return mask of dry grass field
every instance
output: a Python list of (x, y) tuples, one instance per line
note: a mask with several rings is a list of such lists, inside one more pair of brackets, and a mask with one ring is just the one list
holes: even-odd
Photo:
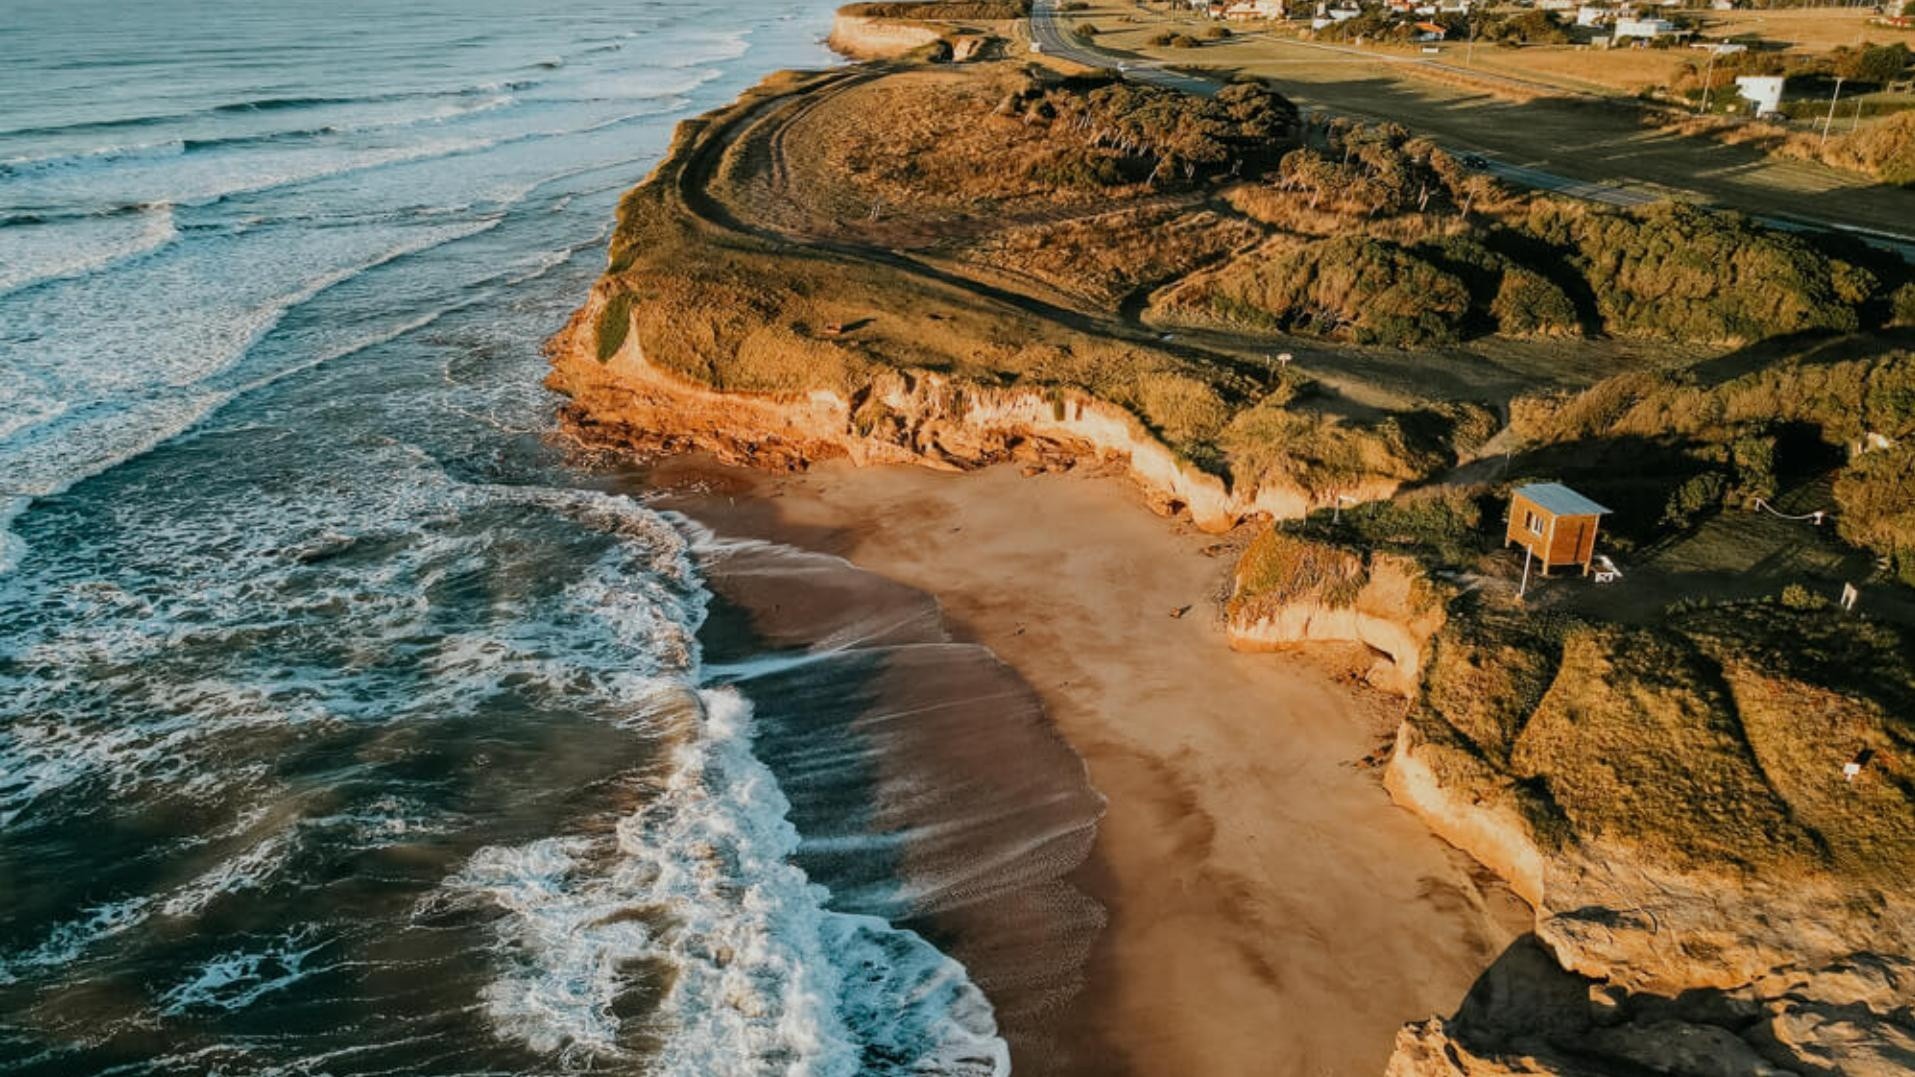
[(1705, 34), (1724, 37), (1754, 34), (1766, 41), (1785, 44), (1790, 51), (1802, 53), (1826, 52), (1840, 46), (1851, 46), (1863, 41), (1885, 42), (1915, 39), (1914, 34), (1868, 25), (1872, 11), (1844, 7), (1789, 10), (1710, 12), (1705, 15)]

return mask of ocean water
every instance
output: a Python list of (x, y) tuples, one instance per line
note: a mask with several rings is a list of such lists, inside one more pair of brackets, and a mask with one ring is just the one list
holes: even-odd
[[(560, 436), (539, 350), (598, 273), (616, 200), (661, 154), (675, 121), (719, 105), (772, 69), (824, 65), (829, 3), (558, 0), (10, 0), (0, 24), (0, 696), (0, 1073), (303, 1073), (992, 1074), (1008, 1069), (1006, 1004), (1038, 1023), (1067, 999), (1098, 916), (1057, 880), (1083, 857), (1099, 804), (1027, 695), (987, 653), (951, 641), (928, 599), (878, 588), (839, 561), (720, 537), (653, 503), (631, 471)], [(967, 727), (904, 719), (910, 698), (1029, 744), (1021, 777), (939, 769), (931, 745), (962, 762)], [(810, 592), (819, 617), (771, 632), (745, 597)], [(1019, 933), (961, 927), (1038, 905)]]

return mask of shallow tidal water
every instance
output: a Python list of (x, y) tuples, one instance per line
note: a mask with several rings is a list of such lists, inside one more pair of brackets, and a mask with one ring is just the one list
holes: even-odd
[(657, 160), (676, 121), (722, 104), (772, 69), (822, 65), (830, 4), (471, 0), (459, 3), (20, 0), (0, 27), (0, 581), (0, 1073), (994, 1073), (1007, 1069), (1012, 1026), (1038, 1027), (1067, 1000), (1099, 915), (1057, 879), (1084, 857), (1100, 804), (1025, 688), (984, 650), (950, 641), (934, 603), (814, 553), (723, 539), (650, 501), (641, 474), (560, 437), (539, 351), (597, 275), (617, 198)]

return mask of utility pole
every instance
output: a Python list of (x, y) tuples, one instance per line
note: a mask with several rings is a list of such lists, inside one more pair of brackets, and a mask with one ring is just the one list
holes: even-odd
[(1711, 97), (1713, 84), (1712, 79), (1713, 68), (1719, 51), (1719, 45), (1711, 48), (1705, 73), (1702, 100), (1698, 107), (1698, 116), (1707, 112)]
[(1837, 76), (1829, 110), (1825, 122), (1818, 149), (1825, 147), (1829, 136), (1838, 101), (1841, 88), (1844, 81), (1843, 77)]
[(1465, 9), (1466, 19), (1468, 23), (1468, 35), (1466, 51), (1466, 66), (1473, 66), (1473, 54), (1477, 25), (1475, 7), (1473, 3), (1466, 3)]

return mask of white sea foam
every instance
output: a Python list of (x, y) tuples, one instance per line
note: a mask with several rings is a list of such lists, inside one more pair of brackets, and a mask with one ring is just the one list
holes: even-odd
[[(138, 303), (171, 303), (180, 291), (166, 282), (219, 280), (200, 273), (199, 258), (177, 269), (157, 267), (147, 283), (105, 277), (72, 283), (80, 302), (105, 289), (118, 294), (130, 284), (159, 285), (147, 291), (135, 286), (118, 323), (84, 342), (68, 340), (57, 325), (47, 324), (48, 346), (0, 383), (0, 402), (24, 401), (26, 417), (0, 433), (0, 461), (5, 477), (0, 497), (19, 498), (57, 494), (79, 481), (145, 453), (190, 428), (241, 391), (257, 387), (293, 369), (307, 369), (433, 321), (437, 313), (414, 319), (390, 331), (323, 352), (287, 370), (229, 388), (209, 389), (203, 383), (236, 364), (293, 309), (344, 282), (391, 262), (496, 228), (497, 218), (418, 229), (396, 243), (388, 233), (368, 229), (361, 244), (341, 244), (339, 255), (353, 260), (276, 293), (260, 295), (255, 290), (274, 287), (280, 274), (264, 272), (221, 298), (249, 305), (222, 311), (209, 309), (190, 322), (168, 317), (161, 309), (143, 310)], [(0, 504), (0, 574), (7, 572), (25, 551), (5, 526), (21, 509), (17, 502), (10, 513)], [(47, 313), (63, 309), (62, 303), (49, 303)], [(298, 256), (310, 259), (320, 255), (308, 249)], [(26, 321), (29, 331), (40, 331), (33, 320)]]
[(146, 922), (153, 902), (149, 897), (132, 897), (124, 900), (99, 904), (82, 911), (78, 917), (56, 926), (40, 946), (23, 953), (0, 956), (0, 985), (15, 983), (31, 969), (63, 967), (78, 959), (93, 945)]
[(258, 950), (240, 949), (221, 954), (200, 966), (193, 978), (166, 991), (159, 999), (160, 1013), (175, 1017), (194, 1010), (238, 1011), (263, 997), (286, 988), (323, 970), (310, 964), (312, 958), (328, 945), (310, 925), (280, 935)]
[(0, 491), (0, 577), (5, 577), (25, 558), (27, 544), (12, 531), (13, 522), (24, 512), (31, 502), (31, 498), (20, 496), (7, 496), (5, 491)]
[(8, 203), (17, 207), (50, 204), (107, 206), (121, 204), (129, 198), (192, 207), (243, 194), (253, 194), (411, 161), (468, 154), (500, 144), (497, 137), (450, 136), (346, 151), (334, 145), (288, 145), (267, 151), (153, 154), (140, 154), (111, 159), (113, 167), (40, 170), (18, 177), (4, 189)]
[(219, 898), (262, 886), (295, 851), (298, 838), (298, 827), (290, 827), (267, 836), (233, 857), (224, 860), (176, 890), (159, 907), (159, 911), (168, 916), (181, 918), (197, 916)]
[(0, 261), (0, 295), (42, 282), (94, 272), (166, 246), (178, 237), (172, 205), (159, 204), (131, 213), (121, 213), (43, 224), (10, 226), (3, 232), (8, 256)]
[[(664, 775), (633, 775), (643, 805), (607, 833), (559, 835), (522, 845), (484, 848), (445, 884), (440, 901), (494, 912), (501, 969), (483, 997), (497, 1033), (570, 1066), (627, 1056), (630, 1043), (662, 1034), (666, 1044), (648, 1072), (685, 1077), (773, 1072), (830, 1077), (875, 1073), (1004, 1074), (1009, 1058), (988, 1003), (959, 965), (916, 935), (876, 919), (829, 911), (829, 895), (791, 860), (801, 839), (788, 817), (790, 806), (771, 772), (752, 752), (753, 721), (750, 703), (734, 689), (696, 689), (698, 656), (692, 634), (702, 614), (702, 592), (676, 604), (634, 590), (642, 575), (595, 570), (567, 590), (572, 604), (602, 620), (622, 650), (668, 660), (645, 677), (606, 685), (624, 692), (633, 719), (671, 746)], [(566, 503), (614, 528), (637, 526), (651, 542), (655, 564), (683, 566), (690, 544), (656, 545), (657, 517), (623, 501), (567, 494)], [(622, 1027), (617, 1004), (626, 993), (655, 994), (664, 988), (642, 971), (660, 961), (673, 970), (656, 1016), (637, 1028)]]
[(957, 964), (917, 936), (876, 919), (830, 912), (828, 891), (810, 882), (790, 858), (800, 839), (787, 818), (789, 806), (768, 769), (751, 754), (751, 707), (735, 690), (690, 693), (681, 700), (685, 734), (658, 796), (618, 825), (613, 839), (551, 838), (520, 847), (483, 849), (446, 887), (451, 894), (482, 899), (505, 914), (497, 924), (504, 969), (484, 999), (499, 1033), (570, 1064), (623, 1053), (614, 1004), (625, 990), (648, 990), (626, 972), (648, 960), (666, 960), (674, 971), (655, 1029), (668, 1033), (663, 1055), (650, 1063), (656, 1073), (686, 1077), (773, 1072), (837, 1077), (863, 1073), (1008, 1074), (1008, 1055), (987, 1002)]

